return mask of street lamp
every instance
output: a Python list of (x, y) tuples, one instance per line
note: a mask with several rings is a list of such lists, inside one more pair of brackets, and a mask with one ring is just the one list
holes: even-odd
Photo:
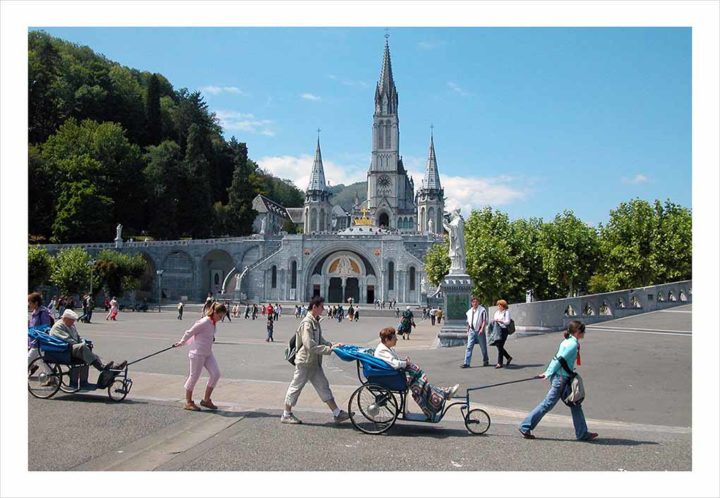
[(162, 276), (164, 272), (164, 270), (157, 270), (156, 273), (158, 277), (158, 312), (161, 312), (162, 289)]
[(91, 259), (89, 263), (90, 265), (90, 288), (89, 292), (91, 299), (93, 295), (93, 273), (94, 267), (96, 263), (96, 260), (92, 259)]

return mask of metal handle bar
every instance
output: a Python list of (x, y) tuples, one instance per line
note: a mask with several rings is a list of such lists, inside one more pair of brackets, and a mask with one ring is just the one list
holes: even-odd
[(143, 360), (159, 354), (168, 350), (176, 347), (173, 343), (171, 346), (151, 354), (138, 359), (131, 362), (126, 365), (129, 366)]
[(468, 388), (467, 391), (469, 393), (472, 391), (488, 388), (511, 384), (533, 380), (540, 379), (536, 376), (532, 377), (518, 380), (510, 381), (494, 384), (483, 386)]

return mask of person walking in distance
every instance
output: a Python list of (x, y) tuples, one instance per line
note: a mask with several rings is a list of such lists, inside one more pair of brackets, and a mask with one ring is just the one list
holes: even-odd
[(332, 410), (334, 421), (339, 423), (349, 419), (349, 414), (338, 407), (335, 401), (326, 376), (322, 368), (322, 355), (329, 355), (334, 347), (342, 346), (341, 342), (334, 344), (323, 338), (319, 320), (324, 310), (324, 297), (316, 296), (310, 300), (307, 313), (296, 332), (296, 347), (295, 368), (294, 375), (286, 393), (285, 406), (281, 419), (281, 423), (294, 424), (303, 423), (292, 414), (292, 408), (297, 402), (302, 390), (306, 383), (310, 381), (321, 399)]
[(466, 318), (468, 338), (464, 361), (460, 368), (469, 368), (470, 366), (472, 355), (475, 343), (479, 345), (483, 356), (483, 366), (489, 366), (489, 359), (487, 349), (487, 343), (485, 329), (487, 322), (487, 313), (484, 307), (479, 305), (479, 299), (474, 295), (471, 300), (471, 307), (466, 314)]
[(182, 337), (174, 346), (178, 347), (188, 344), (192, 345), (188, 354), (190, 361), (190, 372), (184, 386), (186, 393), (184, 410), (198, 411), (201, 409), (193, 402), (193, 391), (202, 371), (203, 367), (208, 371), (209, 377), (203, 399), (200, 401), (200, 405), (211, 410), (216, 410), (217, 406), (211, 400), (212, 393), (220, 377), (220, 371), (212, 350), (217, 324), (228, 311), (223, 303), (214, 302), (208, 308), (204, 317), (194, 323), (192, 327), (186, 331)]
[(503, 358), (507, 359), (506, 365), (509, 366), (513, 358), (509, 354), (505, 349), (504, 346), (508, 336), (507, 326), (508, 326), (511, 320), (510, 310), (508, 308), (507, 302), (501, 299), (496, 302), (497, 309), (494, 314), (492, 324), (494, 328), (492, 336), (493, 340), (492, 345), (498, 348), (498, 360), (495, 368), (503, 368)]
[(181, 301), (180, 301), (177, 306), (178, 314), (177, 318), (178, 320), (182, 320), (184, 308), (184, 303)]
[[(581, 362), (579, 341), (585, 337), (585, 324), (573, 319), (568, 325), (568, 330), (564, 333), (564, 337), (555, 356), (548, 365), (545, 371), (536, 377), (549, 379), (551, 386), (543, 401), (532, 410), (519, 426), (519, 431), (525, 439), (536, 439), (532, 432), (547, 413), (553, 409), (559, 399), (567, 397), (570, 390), (570, 374), (566, 372), (559, 359), (561, 358), (566, 362), (568, 369), (572, 371), (576, 362), (579, 367)], [(588, 431), (583, 411), (580, 405), (570, 406), (576, 439), (582, 441), (589, 441), (595, 439), (599, 434)]]
[(267, 324), (266, 329), (267, 327), (267, 335), (266, 342), (274, 342), (273, 336), (274, 324), (274, 318), (273, 314), (268, 314)]

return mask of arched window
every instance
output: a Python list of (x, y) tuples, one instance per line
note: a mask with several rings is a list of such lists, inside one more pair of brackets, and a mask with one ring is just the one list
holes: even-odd
[(388, 266), (388, 290), (394, 290), (394, 263), (389, 261)]
[(376, 129), (377, 145), (378, 149), (382, 149), (383, 148), (383, 144), (384, 128), (382, 122), (381, 122), (377, 125)]
[(385, 121), (385, 148), (388, 149), (392, 148), (391, 139), (391, 125), (389, 121)]
[(297, 262), (293, 260), (291, 267), (291, 289), (296, 289), (297, 287)]
[(320, 212), (319, 220), (319, 225), (318, 229), (321, 233), (322, 232), (326, 230), (325, 224), (326, 218), (324, 209), (321, 209)]
[(420, 211), (420, 227), (421, 231), (423, 231), (427, 230), (426, 219), (425, 207), (423, 206)]
[(415, 267), (410, 267), (409, 276), (409, 289), (410, 291), (414, 291), (416, 287), (416, 272)]
[(271, 275), (271, 288), (275, 289), (277, 286), (277, 268), (276, 266), (272, 266)]

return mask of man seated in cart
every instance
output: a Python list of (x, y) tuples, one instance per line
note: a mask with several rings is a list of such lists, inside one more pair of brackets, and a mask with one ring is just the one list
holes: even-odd
[[(112, 361), (103, 365), (101, 358), (93, 352), (89, 345), (79, 334), (75, 325), (79, 317), (75, 312), (70, 309), (66, 309), (59, 320), (57, 320), (50, 330), (49, 334), (62, 340), (71, 345), (71, 357), (75, 359), (79, 359), (101, 371), (113, 369), (119, 370), (125, 368), (127, 361), (124, 361), (117, 365)], [(80, 381), (80, 388), (89, 387), (87, 380), (87, 373), (86, 371)], [(48, 381), (54, 381), (53, 378)]]
[(421, 369), (408, 358), (401, 360), (394, 349), (397, 342), (397, 334), (394, 328), (383, 328), (379, 334), (381, 341), (374, 351), (374, 356), (384, 361), (397, 370), (404, 370), (407, 386), (411, 392), (412, 396), (429, 420), (436, 421), (441, 415), (446, 401), (454, 396), (459, 388), (459, 383), (449, 388), (440, 388), (429, 383), (427, 376)]

